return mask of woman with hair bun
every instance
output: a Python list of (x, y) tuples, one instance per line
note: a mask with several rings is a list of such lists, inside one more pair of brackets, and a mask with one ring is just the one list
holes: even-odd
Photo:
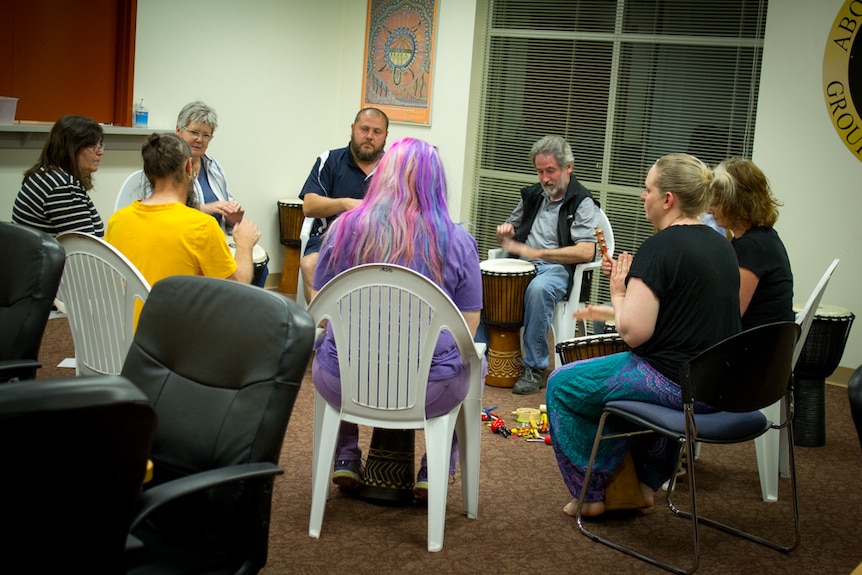
[(194, 196), (192, 154), (190, 147), (179, 135), (171, 133), (152, 133), (142, 147), (143, 171), (152, 189), (152, 194), (142, 200), (138, 200), (114, 213), (109, 222), (105, 239), (119, 249), (141, 272), (151, 285), (168, 276), (181, 275), (199, 275), (250, 283), (253, 276), (252, 252), (261, 234), (256, 225), (246, 218), (234, 225), (235, 257), (231, 254), (218, 222), (208, 215), (187, 205), (188, 198)]
[(603, 407), (610, 400), (637, 400), (682, 409), (679, 369), (687, 361), (714, 344), (740, 331), (739, 304), (739, 276), (736, 257), (728, 241), (699, 220), (711, 203), (714, 172), (702, 162), (689, 154), (670, 154), (659, 159), (648, 172), (645, 191), (641, 194), (647, 219), (659, 231), (643, 242), (635, 258), (624, 251), (611, 265), (610, 288), (612, 306), (591, 306), (575, 314), (582, 319), (615, 320), (618, 332), (631, 351), (571, 363), (556, 369), (549, 378), (546, 399), (555, 454), (565, 483), (575, 499), (564, 507), (565, 514), (576, 515), (578, 494), (586, 488), (582, 515), (595, 516), (605, 512), (605, 487), (629, 451), (632, 455), (645, 505), (652, 505), (654, 493), (671, 476), (676, 450), (664, 437), (642, 436), (601, 442), (589, 484), (582, 485)]

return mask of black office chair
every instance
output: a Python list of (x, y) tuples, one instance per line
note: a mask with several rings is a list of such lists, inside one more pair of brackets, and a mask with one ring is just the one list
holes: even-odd
[[(795, 537), (789, 544), (781, 544), (702, 516), (698, 515), (693, 448), (694, 442), (729, 444), (752, 440), (770, 430), (789, 426), (792, 433), (792, 401), (788, 401), (788, 414), (786, 420), (779, 423), (770, 422), (759, 410), (788, 396), (794, 348), (799, 334), (799, 326), (794, 322), (779, 322), (751, 329), (731, 337), (709, 348), (682, 366), (680, 371), (683, 411), (649, 403), (634, 401), (611, 401), (606, 404), (598, 428), (583, 484), (587, 486), (601, 441), (650, 433), (659, 433), (677, 442), (679, 453), (667, 492), (666, 503), (675, 514), (692, 519), (693, 539), (693, 564), (688, 568), (683, 568), (608, 539), (585, 525), (581, 511), (586, 490), (582, 490), (578, 502), (577, 522), (581, 532), (596, 541), (662, 568), (677, 573), (691, 573), (699, 566), (700, 552), (698, 527), (701, 523), (787, 553), (799, 546), (800, 534), (794, 452), (792, 442), (789, 448), (789, 457)], [(678, 508), (671, 502), (678, 471), (686, 464), (690, 499), (689, 512)], [(720, 411), (711, 413), (694, 413), (694, 402), (703, 402)], [(604, 432), (609, 419), (623, 428), (617, 433)]]
[(2, 271), (0, 282), (0, 372), (0, 382), (35, 378), (36, 370), (42, 366), (37, 357), (41, 342), (58, 288), (64, 265), (65, 252), (54, 237), (27, 226), (0, 221), (0, 264)]
[(277, 465), (286, 427), (312, 351), (315, 329), (308, 313), (280, 294), (226, 280), (178, 275), (156, 283), (149, 294), (122, 372), (147, 394), (160, 419), (151, 454), (155, 474), (142, 496), (140, 511), (133, 521), (127, 553), (129, 573), (256, 573), (266, 564), (271, 500), (274, 476), (283, 472)]
[(87, 378), (44, 378), (0, 385), (0, 532), (0, 573), (123, 573), (126, 539), (144, 478), (156, 421), (154, 412), (145, 395), (129, 381), (119, 376), (100, 376)]
[(862, 366), (859, 366), (851, 376), (848, 382), (848, 394), (850, 405), (851, 414), (860, 442), (860, 446), (862, 446)]

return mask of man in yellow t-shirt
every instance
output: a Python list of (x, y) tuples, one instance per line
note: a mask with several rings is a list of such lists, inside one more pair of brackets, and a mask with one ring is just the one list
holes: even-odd
[(196, 275), (235, 280), (244, 283), (250, 283), (253, 276), (252, 251), (260, 236), (257, 226), (247, 218), (234, 225), (233, 238), (236, 245), (236, 257), (232, 256), (222, 231), (214, 218), (186, 204), (193, 193), (193, 174), (189, 145), (175, 134), (155, 134), (151, 135), (143, 148), (144, 172), (153, 187), (153, 193), (146, 199), (137, 201), (116, 212), (109, 220), (105, 239), (123, 253), (138, 269), (151, 285), (166, 277), (176, 275)]
[(117, 212), (110, 218), (106, 240), (120, 250), (138, 269), (151, 285), (166, 277), (176, 275), (195, 275), (230, 279), (237, 270), (237, 264), (230, 251), (217, 221), (203, 213), (178, 202), (150, 205), (137, 201)]

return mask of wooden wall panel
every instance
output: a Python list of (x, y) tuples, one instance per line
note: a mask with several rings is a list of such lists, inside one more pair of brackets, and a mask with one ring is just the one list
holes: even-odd
[(18, 98), (17, 120), (52, 122), (64, 114), (76, 114), (90, 117), (99, 122), (131, 126), (131, 105), (134, 64), (134, 32), (136, 0), (1, 0), (0, 17), (11, 12), (11, 53), (9, 42), (0, 42), (0, 92)]

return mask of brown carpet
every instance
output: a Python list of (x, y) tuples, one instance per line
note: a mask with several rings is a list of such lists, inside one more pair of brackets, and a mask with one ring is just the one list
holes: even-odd
[[(487, 433), (482, 438), (479, 518), (471, 521), (461, 514), (460, 482), (450, 488), (443, 550), (435, 554), (426, 551), (427, 512), (419, 505), (396, 507), (378, 505), (343, 495), (333, 488), (327, 506), (320, 540), (307, 536), (310, 506), (313, 391), (309, 373), (304, 381), (287, 431), (280, 463), (286, 472), (276, 480), (267, 575), (287, 573), (313, 574), (466, 573), (553, 573), (616, 574), (664, 572), (581, 536), (574, 521), (560, 511), (570, 497), (559, 475), (551, 447)], [(828, 385), (826, 391), (827, 442), (822, 448), (796, 448), (802, 534), (802, 544), (787, 556), (706, 527), (701, 528), (700, 574), (803, 573), (849, 574), (862, 560), (862, 546), (857, 517), (862, 509), (862, 452), (850, 418), (846, 388)], [(760, 533), (790, 536), (789, 480), (781, 479), (779, 503), (761, 502), (753, 442), (731, 447), (704, 445), (696, 467), (700, 514), (723, 518)], [(674, 517), (662, 503), (650, 509), (596, 522), (596, 527), (632, 544), (641, 543), (670, 561), (688, 562), (691, 529), (689, 521)], [(74, 375), (74, 371), (53, 367), (74, 352), (66, 319), (51, 320), (42, 344), (40, 377)], [(510, 390), (485, 386), (483, 405), (494, 406), (504, 419), (518, 407), (539, 407), (544, 395), (514, 396)], [(421, 434), (417, 432), (417, 456), (422, 454)], [(362, 444), (367, 447), (370, 433), (363, 431)]]

